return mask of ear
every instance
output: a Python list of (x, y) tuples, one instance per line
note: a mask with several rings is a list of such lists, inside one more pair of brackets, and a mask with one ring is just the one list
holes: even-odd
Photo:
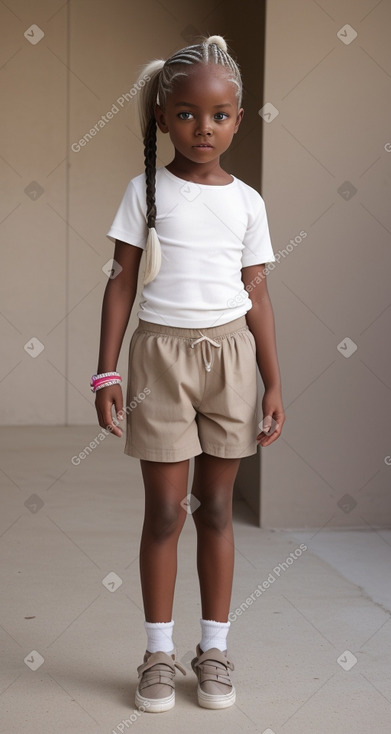
[(242, 108), (240, 108), (238, 112), (234, 130), (234, 134), (238, 131), (239, 127), (244, 115), (244, 109)]
[(164, 133), (168, 133), (169, 131), (166, 123), (165, 114), (161, 107), (156, 103), (154, 108), (155, 118), (158, 126), (160, 130)]

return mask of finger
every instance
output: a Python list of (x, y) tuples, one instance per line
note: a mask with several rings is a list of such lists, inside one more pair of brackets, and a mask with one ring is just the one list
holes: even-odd
[(122, 435), (122, 429), (115, 423), (118, 423), (117, 419), (112, 417), (111, 410), (105, 411), (103, 416), (104, 420), (104, 427), (116, 436), (121, 437)]
[(119, 426), (115, 424), (116, 419), (112, 419), (112, 423), (109, 423), (105, 426), (106, 430), (110, 431), (112, 434), (118, 437), (122, 437), (122, 430)]
[(122, 407), (117, 411), (116, 409), (116, 418), (112, 420), (116, 420), (117, 425), (116, 426), (117, 431), (115, 432), (117, 436), (122, 436), (123, 430), (123, 429), (119, 424), (118, 426), (118, 421), (124, 421), (125, 417), (125, 416), (124, 412)]
[(279, 423), (275, 423), (274, 430), (271, 434), (267, 435), (263, 432), (259, 433), (257, 437), (257, 442), (263, 447), (270, 445), (273, 442), (279, 437), (281, 433), (282, 427)]
[(277, 423), (274, 419), (272, 415), (273, 414), (267, 414), (259, 424), (259, 428), (261, 428), (261, 432), (268, 435), (271, 435), (274, 431), (276, 427)]
[(262, 420), (261, 424), (262, 432), (268, 434), (272, 427), (272, 415), (268, 415)]
[(262, 439), (258, 442), (261, 447), (261, 448), (265, 448), (272, 444), (274, 442), (279, 438), (281, 432), (279, 431), (275, 431), (272, 435), (272, 436), (260, 438)]
[(120, 400), (115, 401), (115, 407), (116, 415), (119, 420), (124, 420), (125, 416), (124, 412), (123, 403), (122, 399)]

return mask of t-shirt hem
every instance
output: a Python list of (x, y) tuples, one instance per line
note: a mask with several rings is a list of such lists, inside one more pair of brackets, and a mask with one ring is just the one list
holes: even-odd
[(194, 320), (185, 319), (183, 320), (173, 319), (177, 323), (173, 323), (166, 315), (162, 320), (158, 321), (156, 319), (156, 315), (152, 315), (144, 318), (138, 313), (137, 315), (140, 320), (155, 324), (158, 326), (166, 326), (180, 328), (198, 329), (216, 327), (228, 324), (247, 314), (248, 310), (232, 315), (224, 321), (220, 319), (217, 323), (215, 318), (207, 323), (194, 322)]

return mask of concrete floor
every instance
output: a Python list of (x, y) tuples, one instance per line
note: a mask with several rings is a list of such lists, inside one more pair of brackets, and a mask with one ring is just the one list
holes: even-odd
[[(201, 615), (195, 557), (196, 537), (193, 521), (189, 514), (179, 542), (178, 571), (174, 611), (174, 637), (178, 658), (187, 669), (187, 676), (176, 675), (176, 708), (163, 714), (133, 713), (137, 665), (141, 664), (146, 644), (138, 565), (138, 550), (143, 511), (143, 489), (139, 461), (123, 455), (124, 440), (110, 436), (76, 466), (71, 461), (100, 432), (95, 425), (70, 427), (13, 427), (0, 429), (2, 501), (0, 540), (2, 585), (1, 626), (0, 732), (6, 734), (116, 734), (126, 731), (169, 733), (173, 731), (283, 734), (389, 733), (391, 729), (391, 589), (390, 578), (391, 532), (302, 530), (284, 531), (260, 530), (243, 501), (234, 502), (236, 560), (228, 650), (235, 665), (233, 678), (237, 692), (237, 704), (223, 711), (207, 711), (196, 705), (196, 678), (189, 665), (200, 637), (199, 619)], [(308, 547), (299, 555), (300, 543)]]

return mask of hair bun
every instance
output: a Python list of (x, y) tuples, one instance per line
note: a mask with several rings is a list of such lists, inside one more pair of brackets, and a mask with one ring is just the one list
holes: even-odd
[(219, 47), (225, 52), (227, 52), (227, 44), (225, 40), (222, 36), (218, 35), (214, 35), (207, 38), (206, 42), (208, 45), (215, 44)]

